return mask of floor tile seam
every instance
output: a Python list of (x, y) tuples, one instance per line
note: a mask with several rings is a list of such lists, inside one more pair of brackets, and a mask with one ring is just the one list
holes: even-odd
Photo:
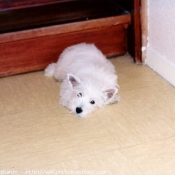
[(117, 143), (118, 144), (121, 149), (122, 147), (122, 146), (119, 142), (115, 137), (113, 134), (103, 122), (99, 117), (99, 120), (102, 124), (104, 127), (112, 137)]
[(121, 147), (117, 148), (122, 150), (123, 149), (127, 149), (131, 147), (140, 146), (138, 145), (143, 145), (156, 142), (163, 140), (167, 140), (171, 138), (175, 138), (175, 134), (174, 134), (170, 136), (157, 139), (149, 140), (151, 141), (146, 141), (136, 144), (133, 145), (132, 143), (132, 145), (124, 146), (120, 143), (119, 142), (113, 133), (107, 128), (105, 124), (101, 121), (101, 122), (108, 131), (113, 138), (117, 141), (117, 144)]
[(131, 145), (125, 146), (121, 146), (123, 147), (119, 148), (120, 150), (129, 149), (130, 148), (139, 146), (153, 143), (153, 145), (156, 141), (157, 142), (170, 139), (173, 138), (175, 138), (175, 135), (171, 136), (158, 139), (156, 139), (152, 140), (139, 143)]

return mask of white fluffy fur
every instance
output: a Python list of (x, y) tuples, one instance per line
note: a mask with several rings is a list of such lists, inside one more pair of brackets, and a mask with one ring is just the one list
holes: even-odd
[(54, 77), (56, 80), (63, 81), (60, 92), (60, 104), (61, 104), (69, 109), (78, 116), (83, 117), (85, 116), (97, 108), (102, 107), (108, 104), (118, 102), (120, 98), (117, 96), (118, 90), (117, 77), (114, 66), (112, 64), (101, 52), (102, 51), (98, 50), (94, 44), (81, 43), (70, 47), (66, 48), (60, 56), (57, 63), (53, 63), (48, 66), (45, 70), (45, 76)]

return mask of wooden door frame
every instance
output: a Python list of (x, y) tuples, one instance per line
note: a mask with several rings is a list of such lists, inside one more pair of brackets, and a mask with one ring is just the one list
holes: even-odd
[(141, 28), (141, 0), (134, 0), (134, 10), (133, 19), (134, 31), (135, 47), (135, 56), (134, 58), (136, 63), (142, 63), (143, 59), (142, 61), (142, 54), (141, 50), (142, 46)]
[(148, 0), (141, 0), (141, 28), (142, 44), (142, 63), (145, 63), (146, 57), (147, 48), (148, 42)]
[(131, 16), (131, 24), (128, 29), (128, 52), (131, 56), (132, 57), (134, 62), (138, 64), (140, 64), (143, 62), (142, 55), (142, 50), (141, 52), (142, 44), (142, 37), (141, 20), (141, 3), (144, 3), (144, 0), (111, 0), (114, 2), (120, 5), (121, 7), (130, 12)]

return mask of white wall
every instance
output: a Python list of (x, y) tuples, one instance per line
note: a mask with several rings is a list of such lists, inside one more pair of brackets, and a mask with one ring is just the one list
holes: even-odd
[(146, 64), (152, 68), (162, 76), (168, 81), (175, 86), (175, 0), (148, 0), (148, 44), (147, 49)]

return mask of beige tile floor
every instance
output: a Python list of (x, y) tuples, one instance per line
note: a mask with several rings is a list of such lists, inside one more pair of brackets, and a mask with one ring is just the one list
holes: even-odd
[(43, 76), (43, 71), (32, 73), (8, 77), (0, 79), (0, 174), (19, 174), (23, 175), (30, 174), (92, 174), (115, 175), (175, 175), (175, 88), (170, 85), (158, 75), (146, 66), (137, 65), (132, 63), (129, 57), (126, 56), (110, 59), (116, 66), (119, 79), (121, 102), (98, 110), (86, 118), (78, 118), (68, 112), (68, 110), (58, 104), (60, 83), (55, 82), (54, 80)]

